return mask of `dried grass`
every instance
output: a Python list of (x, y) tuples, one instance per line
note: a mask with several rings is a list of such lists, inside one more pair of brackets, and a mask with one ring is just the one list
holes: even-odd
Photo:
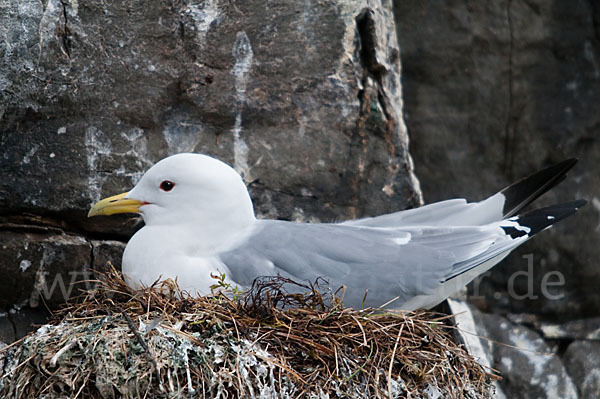
[(422, 397), (491, 398), (491, 378), (460, 345), (453, 342), (448, 316), (424, 312), (394, 313), (371, 309), (359, 311), (343, 307), (338, 299), (326, 301), (316, 287), (302, 287), (305, 294), (290, 294), (284, 289), (296, 283), (280, 278), (258, 279), (247, 295), (232, 292), (220, 278), (215, 283), (222, 290), (212, 296), (192, 297), (183, 292), (170, 280), (141, 291), (132, 291), (115, 270), (101, 275), (96, 288), (58, 312), (54, 321), (1, 352), (0, 398), (169, 398), (178, 397), (239, 398), (243, 397), (286, 398), (346, 397), (351, 398), (418, 398)]

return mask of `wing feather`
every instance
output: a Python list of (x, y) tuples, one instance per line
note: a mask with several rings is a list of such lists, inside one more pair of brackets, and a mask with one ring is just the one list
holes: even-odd
[[(365, 290), (369, 290), (366, 306), (379, 306), (397, 296), (399, 304), (417, 295), (425, 295), (436, 290), (445, 281), (457, 272), (454, 265), (481, 255), (506, 235), (500, 228), (468, 227), (430, 227), (426, 228), (416, 227), (404, 229), (382, 229), (340, 224), (306, 224), (278, 221), (260, 221), (260, 225), (251, 238), (239, 247), (219, 256), (231, 272), (231, 279), (241, 286), (249, 286), (256, 276), (277, 274), (297, 280), (313, 281), (318, 277), (324, 277), (334, 290), (343, 285), (347, 287), (345, 301), (347, 305), (356, 307), (361, 305)], [(399, 237), (408, 238), (403, 241)]]

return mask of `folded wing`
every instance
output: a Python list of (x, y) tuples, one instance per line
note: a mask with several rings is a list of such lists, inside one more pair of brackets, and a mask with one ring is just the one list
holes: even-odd
[[(380, 306), (395, 298), (392, 307), (410, 310), (435, 306), (497, 263), (513, 250), (538, 232), (577, 211), (586, 201), (574, 201), (537, 210), (482, 226), (406, 226), (399, 228), (361, 226), (345, 224), (307, 224), (279, 221), (259, 221), (257, 229), (248, 240), (233, 250), (220, 254), (221, 260), (232, 273), (228, 277), (242, 287), (249, 287), (256, 276), (280, 275), (297, 281), (312, 282), (319, 277), (325, 278), (333, 290), (343, 285), (347, 288), (344, 302), (349, 307)], [(364, 293), (368, 290), (368, 294), (363, 305)]]
[(346, 285), (345, 304), (354, 308), (362, 306), (364, 294), (368, 290), (365, 306), (380, 306), (397, 296), (394, 307), (400, 307), (414, 297), (434, 294), (444, 282), (456, 273), (455, 265), (464, 263), (481, 255), (505, 241), (514, 241), (504, 230), (497, 226), (453, 227), (414, 227), (402, 229), (384, 229), (354, 226), (317, 224), (302, 224), (279, 221), (261, 221), (256, 232), (240, 247), (220, 255), (221, 261), (226, 264), (231, 273), (229, 277), (239, 285), (245, 287), (250, 286), (256, 276), (279, 275), (303, 282), (314, 282), (317, 277), (325, 278), (333, 290)]

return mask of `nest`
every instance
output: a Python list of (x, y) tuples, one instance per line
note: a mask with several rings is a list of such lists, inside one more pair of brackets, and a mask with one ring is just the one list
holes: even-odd
[(203, 297), (191, 297), (169, 280), (140, 291), (134, 291), (125, 284), (118, 272), (113, 270), (100, 276), (95, 287), (55, 314), (55, 319), (19, 341), (0, 350), (0, 398), (163, 398), (186, 397), (217, 398), (366, 398), (377, 397), (400, 398), (487, 398), (492, 396), (492, 376), (486, 373), (463, 348), (452, 340), (448, 316), (423, 312), (392, 313), (374, 309), (356, 310), (344, 308), (336, 297), (325, 300), (316, 286), (306, 287), (303, 294), (293, 294), (283, 289), (294, 282), (280, 278), (257, 280), (248, 294), (241, 294), (227, 285), (222, 277), (217, 278), (215, 294)]

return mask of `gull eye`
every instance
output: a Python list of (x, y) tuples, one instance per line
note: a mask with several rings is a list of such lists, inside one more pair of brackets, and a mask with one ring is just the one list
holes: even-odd
[(163, 180), (160, 185), (160, 189), (166, 192), (171, 191), (175, 185), (173, 182), (168, 180)]

